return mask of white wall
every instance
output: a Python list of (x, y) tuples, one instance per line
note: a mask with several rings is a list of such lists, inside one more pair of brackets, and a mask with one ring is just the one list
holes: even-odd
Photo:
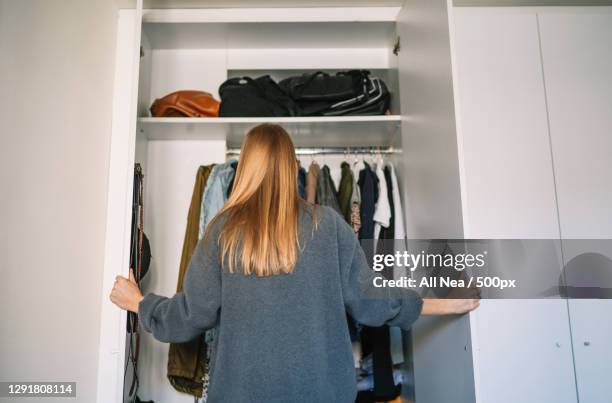
[(0, 0), (0, 180), (0, 320), (0, 381), (77, 381), (77, 402), (90, 402), (95, 395), (99, 334), (100, 296), (103, 261), (109, 142), (110, 138), (116, 20), (116, 3), (112, 0), (19, 0)]

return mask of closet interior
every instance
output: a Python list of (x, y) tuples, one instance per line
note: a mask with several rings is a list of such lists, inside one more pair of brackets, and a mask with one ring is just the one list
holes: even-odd
[[(255, 9), (251, 1), (213, 9), (208, 1), (146, 3), (137, 0), (120, 11), (118, 22), (113, 130), (110, 169), (105, 270), (105, 287), (113, 282), (116, 274), (126, 274), (129, 260), (131, 201), (134, 164), (139, 164), (144, 175), (143, 226), (151, 247), (151, 265), (141, 284), (144, 291), (165, 295), (175, 294), (188, 211), (198, 168), (234, 159), (248, 129), (263, 122), (281, 124), (292, 136), (301, 165), (307, 169), (313, 161), (322, 167), (327, 164), (337, 187), (341, 162), (392, 165), (397, 179), (394, 189), (401, 202), (394, 207), (402, 212), (406, 237), (461, 237), (461, 212), (446, 2), (415, 2), (391, 1), (373, 5), (369, 2), (306, 2), (290, 5), (268, 4)], [(376, 115), (261, 117), (152, 117), (149, 109), (154, 100), (178, 90), (204, 90), (219, 100), (218, 87), (229, 78), (269, 76), (277, 82), (287, 77), (316, 72), (333, 73), (351, 70), (366, 70), (385, 82), (391, 97), (387, 113)], [(97, 402), (127, 400), (132, 380), (126, 362), (125, 314), (103, 303)], [(192, 401), (194, 397), (175, 391), (167, 378), (168, 345), (154, 341), (149, 334), (141, 334), (139, 347), (138, 384), (140, 398), (163, 402)], [(407, 335), (392, 329), (392, 361), (402, 368), (402, 398), (415, 399), (409, 350), (412, 346)], [(436, 154), (437, 161), (425, 156)], [(415, 18), (427, 23), (414, 24)]]
[[(301, 164), (307, 171), (311, 163), (329, 166), (336, 188), (340, 182), (340, 165), (344, 160), (353, 166), (362, 161), (371, 164), (395, 163), (402, 154), (401, 121), (401, 101), (399, 90), (396, 21), (399, 7), (371, 7), (367, 8), (307, 9), (293, 8), (270, 10), (264, 13), (247, 9), (143, 10), (138, 79), (137, 126), (135, 162), (141, 164), (145, 179), (144, 201), (146, 234), (150, 239), (153, 257), (149, 276), (141, 282), (144, 290), (162, 295), (172, 295), (176, 290), (179, 266), (187, 216), (195, 176), (199, 166), (224, 163), (231, 158), (239, 158), (239, 148), (249, 128), (264, 122), (279, 123), (289, 132), (295, 144)], [(206, 117), (200, 118), (152, 117), (149, 108), (154, 100), (174, 91), (191, 89), (209, 92), (217, 99), (219, 86), (226, 80), (233, 77), (268, 75), (278, 82), (286, 77), (321, 71), (332, 74), (348, 70), (367, 70), (386, 83), (391, 94), (391, 104), (387, 114), (371, 116), (243, 117)], [(142, 334), (138, 367), (139, 395), (146, 400), (177, 402), (188, 396), (173, 389), (167, 378), (168, 345), (158, 343), (148, 334)], [(401, 333), (394, 331), (395, 362), (403, 363)], [(130, 382), (123, 385), (127, 395)]]

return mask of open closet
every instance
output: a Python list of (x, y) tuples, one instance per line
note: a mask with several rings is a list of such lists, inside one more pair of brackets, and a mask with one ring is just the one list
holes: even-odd
[[(395, 166), (399, 181), (398, 193), (404, 191), (404, 137), (402, 124), (406, 117), (402, 91), (410, 91), (407, 81), (401, 86), (399, 74), (409, 74), (406, 57), (402, 57), (401, 26), (398, 21), (405, 14), (399, 1), (380, 6), (344, 4), (335, 7), (325, 3), (314, 7), (208, 8), (204, 1), (200, 8), (148, 8), (139, 3), (120, 12), (119, 21), (116, 82), (115, 129), (122, 134), (113, 137), (113, 155), (118, 155), (110, 170), (121, 169), (138, 162), (144, 174), (144, 228), (151, 245), (151, 267), (141, 286), (145, 291), (169, 296), (175, 293), (187, 214), (196, 172), (199, 166), (222, 163), (236, 155), (248, 129), (262, 122), (279, 123), (291, 134), (302, 166), (307, 169), (311, 162), (329, 166), (333, 176), (340, 171), (340, 162), (387, 161)], [(149, 108), (154, 100), (177, 90), (190, 89), (210, 92), (217, 100), (219, 86), (226, 80), (233, 77), (270, 75), (276, 81), (305, 73), (321, 71), (332, 74), (349, 70), (366, 70), (385, 82), (391, 95), (389, 110), (384, 115), (364, 116), (231, 117), (180, 118), (174, 117), (152, 117)], [(171, 402), (188, 401), (194, 398), (174, 390), (166, 378), (168, 346), (157, 342), (148, 334), (140, 334), (138, 377), (140, 396), (148, 400)], [(110, 388), (99, 388), (99, 401), (120, 401), (132, 384), (131, 367), (124, 376), (123, 341), (107, 339), (102, 335), (102, 344), (115, 344), (113, 359), (101, 367), (100, 380)], [(121, 231), (124, 205), (119, 197), (110, 201), (109, 212), (116, 208), (117, 220), (109, 219), (110, 230)], [(115, 263), (119, 267), (124, 256), (119, 239), (113, 238), (116, 250), (107, 249), (107, 267)], [(401, 333), (395, 332), (395, 345), (397, 362), (403, 363)], [(116, 171), (118, 182), (129, 183), (132, 178)], [(124, 338), (122, 325), (117, 325), (118, 337)], [(121, 322), (123, 313), (114, 318)], [(450, 73), (446, 85), (450, 90)], [(117, 186), (118, 193), (127, 190)]]
[[(508, 50), (507, 38), (514, 38), (515, 60), (540, 63), (539, 56), (520, 39), (519, 32), (531, 37), (534, 20), (526, 17), (516, 25), (511, 18), (482, 28), (499, 42), (487, 42), (490, 51), (500, 45), (495, 64), (487, 65), (488, 56), (472, 51), (471, 44), (484, 38), (470, 28), (492, 16), (472, 21), (455, 8), (451, 0), (313, 1), (283, 2), (181, 0), (159, 1), (125, 0), (118, 18), (117, 44), (111, 151), (97, 403), (123, 401), (126, 357), (126, 315), (108, 302), (107, 294), (117, 274), (128, 275), (134, 163), (140, 164), (144, 177), (144, 230), (151, 244), (151, 266), (142, 289), (170, 297), (176, 288), (187, 215), (197, 169), (200, 165), (218, 164), (235, 155), (249, 127), (265, 122), (281, 124), (290, 134), (306, 169), (312, 160), (337, 168), (345, 160), (384, 158), (396, 167), (407, 239), (427, 239), (560, 237), (556, 223), (544, 222), (537, 230), (552, 224), (551, 232), (524, 231), (515, 217), (517, 204), (535, 221), (555, 211), (553, 171), (545, 112), (539, 104), (517, 110), (510, 96), (531, 100), (544, 89), (539, 70), (530, 76), (509, 68), (508, 75), (495, 75)], [(411, 334), (404, 334), (404, 366), (411, 379), (401, 392), (404, 399), (421, 403), (453, 401), (490, 403), (491, 393), (512, 377), (509, 388), (528, 390), (541, 400), (521, 399), (521, 393), (496, 398), (496, 402), (524, 401), (545, 402), (552, 396), (565, 395), (567, 402), (577, 402), (567, 302), (556, 300), (526, 317), (503, 301), (498, 306), (459, 318), (420, 320)], [(390, 114), (372, 116), (318, 116), (302, 117), (152, 118), (148, 110), (154, 100), (176, 90), (193, 89), (210, 92), (219, 100), (218, 86), (230, 77), (269, 75), (277, 80), (304, 73), (322, 71), (331, 73), (362, 68), (385, 80), (391, 94)], [(166, 377), (168, 346), (154, 341), (149, 334), (142, 334), (140, 343), (139, 374), (141, 396), (159, 402), (189, 402), (194, 398), (174, 391)], [(536, 199), (548, 202), (522, 205), (520, 200), (499, 197), (499, 189), (493, 185), (495, 176), (507, 186), (507, 194), (522, 194), (526, 180), (546, 194)], [(504, 143), (509, 113), (525, 124), (517, 136), (524, 141)], [(524, 325), (505, 337), (499, 317), (511, 318)], [(491, 82), (508, 95), (498, 104), (487, 98)], [(521, 155), (524, 170), (507, 168), (509, 150)], [(543, 319), (553, 321), (529, 340), (524, 334)], [(539, 356), (543, 350), (545, 359), (529, 364), (512, 357)], [(487, 106), (488, 126), (479, 126), (482, 103)], [(587, 387), (597, 396), (603, 381)], [(524, 343), (515, 355), (511, 342)], [(601, 196), (612, 204), (612, 192)], [(599, 355), (612, 357), (609, 347)], [(515, 85), (519, 77), (526, 86)], [(496, 32), (502, 26), (509, 32)]]

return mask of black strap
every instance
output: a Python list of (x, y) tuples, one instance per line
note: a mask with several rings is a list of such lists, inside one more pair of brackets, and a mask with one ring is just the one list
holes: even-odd
[[(135, 164), (134, 172), (133, 193), (131, 233), (130, 262), (130, 267), (134, 272), (135, 281), (139, 286), (142, 275), (142, 262), (144, 235), (144, 208), (143, 204), (144, 176), (140, 164)], [(128, 367), (131, 363), (132, 369), (132, 381), (128, 395), (131, 402), (136, 402), (140, 401), (137, 395), (139, 383), (137, 367), (140, 345), (140, 335), (138, 331), (138, 316), (132, 312), (128, 312), (128, 316), (127, 329), (129, 334), (128, 351), (124, 372), (124, 383), (127, 373)]]
[(320, 76), (329, 77), (329, 74), (322, 71), (317, 71), (317, 72), (310, 74), (308, 78), (305, 81), (296, 83), (295, 87), (299, 87), (309, 85), (316, 77)]

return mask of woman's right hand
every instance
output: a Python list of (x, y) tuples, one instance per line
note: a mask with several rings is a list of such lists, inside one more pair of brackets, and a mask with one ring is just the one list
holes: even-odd
[(471, 311), (477, 308), (480, 303), (480, 299), (447, 299), (425, 298), (423, 300), (422, 315), (446, 315), (463, 314)]

